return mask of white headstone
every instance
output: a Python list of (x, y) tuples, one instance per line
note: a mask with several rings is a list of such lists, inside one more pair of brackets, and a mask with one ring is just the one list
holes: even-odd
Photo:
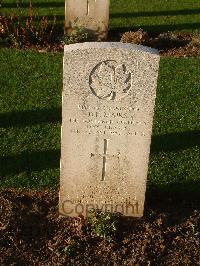
[(99, 209), (104, 211), (119, 212), (127, 216), (141, 217), (143, 214), (150, 147), (158, 71), (159, 67), (159, 56), (156, 50), (138, 45), (115, 43), (84, 43), (65, 46), (64, 57), (64, 81), (62, 111), (61, 173), (60, 196), (60, 214), (72, 216), (82, 214), (87, 216), (89, 209)]
[(109, 14), (109, 0), (65, 0), (65, 28), (67, 33), (69, 33), (76, 27), (81, 27), (83, 28), (97, 40), (105, 40), (107, 37), (108, 30)]

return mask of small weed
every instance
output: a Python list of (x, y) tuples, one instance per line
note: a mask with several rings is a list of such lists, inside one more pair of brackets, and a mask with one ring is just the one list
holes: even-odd
[(73, 241), (67, 246), (63, 249), (63, 251), (66, 255), (70, 257), (74, 257), (76, 254), (78, 250), (80, 245), (79, 242), (74, 240), (75, 241)]
[(120, 214), (116, 213), (101, 212), (92, 211), (89, 213), (87, 225), (93, 235), (96, 236), (104, 238), (111, 241), (116, 234), (118, 229), (119, 215)]
[(65, 35), (63, 40), (64, 44), (70, 45), (69, 44), (79, 43), (83, 42), (90, 41), (92, 40), (92, 36), (87, 32), (86, 31), (84, 28), (85, 27), (75, 27), (72, 31), (72, 32), (67, 35)]

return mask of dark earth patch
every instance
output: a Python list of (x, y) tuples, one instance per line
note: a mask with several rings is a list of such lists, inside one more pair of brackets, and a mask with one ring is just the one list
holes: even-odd
[(1, 190), (0, 197), (0, 265), (123, 265), (199, 265), (200, 261), (200, 199), (192, 197), (186, 200), (169, 197), (164, 196), (158, 193), (147, 197), (145, 214), (142, 219), (137, 219), (119, 218), (118, 225), (118, 229), (115, 236), (111, 239), (106, 239), (95, 236), (90, 230), (85, 230), (87, 226), (87, 221), (82, 218), (58, 218), (58, 192), (43, 191), (39, 192), (29, 190), (9, 190)]

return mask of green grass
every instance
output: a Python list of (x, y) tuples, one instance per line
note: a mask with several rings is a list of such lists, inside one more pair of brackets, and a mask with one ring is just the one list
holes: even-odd
[[(5, 49), (0, 49), (0, 56), (1, 63), (0, 114), (0, 187), (56, 188), (59, 184), (60, 133), (61, 117), (62, 63), (62, 54), (43, 54), (31, 51), (20, 51)], [(149, 187), (160, 186), (179, 187), (195, 189), (199, 188), (200, 168), (199, 162), (200, 146), (199, 130), (200, 96), (199, 90), (200, 58), (161, 58), (160, 71), (158, 84), (155, 116), (148, 179)]]
[(181, 1), (172, 0), (111, 0), (110, 19), (110, 28), (112, 29), (116, 28), (129, 29), (135, 28), (134, 29), (142, 28), (148, 31), (153, 32), (176, 31), (187, 31), (200, 32), (200, 0), (179, 0)]
[(1, 160), (0, 164), (1, 178), (0, 182), (2, 186), (37, 187), (51, 187), (56, 185), (58, 180), (59, 175), (60, 123), (60, 118), (62, 78), (62, 55), (42, 54), (34, 52), (20, 51), (1, 49), (0, 57), (1, 59), (1, 71), (0, 108), (1, 142), (0, 146)]
[[(196, 33), (200, 33), (200, 0), (124, 0), (111, 0), (110, 13), (110, 29), (112, 30), (121, 28), (122, 30), (137, 29), (142, 28), (151, 32), (178, 31), (190, 31)], [(44, 0), (39, 1), (33, 1), (33, 10), (35, 15), (42, 16), (46, 15), (51, 17), (55, 14), (57, 17), (57, 21), (61, 28), (64, 24), (64, 0), (56, 0), (52, 1)], [(22, 0), (19, 8), (16, 8), (16, 2), (20, 2), (15, 0), (2, 0), (2, 13), (10, 14), (13, 13), (24, 15), (28, 15), (28, 6), (29, 0)]]
[(200, 126), (199, 122), (200, 108), (199, 104), (200, 100), (199, 86), (200, 68), (200, 58), (182, 58), (178, 59), (174, 58), (162, 58), (160, 66), (160, 71), (157, 94), (156, 109), (154, 120), (153, 134), (151, 150), (151, 157), (149, 169), (149, 184), (156, 186), (167, 186), (175, 189), (176, 187), (180, 190), (189, 189), (196, 190), (200, 189), (200, 167), (199, 163), (200, 155)]

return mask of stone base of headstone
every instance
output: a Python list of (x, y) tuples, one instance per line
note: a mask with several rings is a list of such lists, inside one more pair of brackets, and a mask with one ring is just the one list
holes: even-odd
[(88, 39), (92, 39), (97, 41), (106, 40), (108, 32), (109, 12), (109, 0), (65, 0), (65, 34), (68, 35), (78, 28), (82, 29), (88, 35)]

